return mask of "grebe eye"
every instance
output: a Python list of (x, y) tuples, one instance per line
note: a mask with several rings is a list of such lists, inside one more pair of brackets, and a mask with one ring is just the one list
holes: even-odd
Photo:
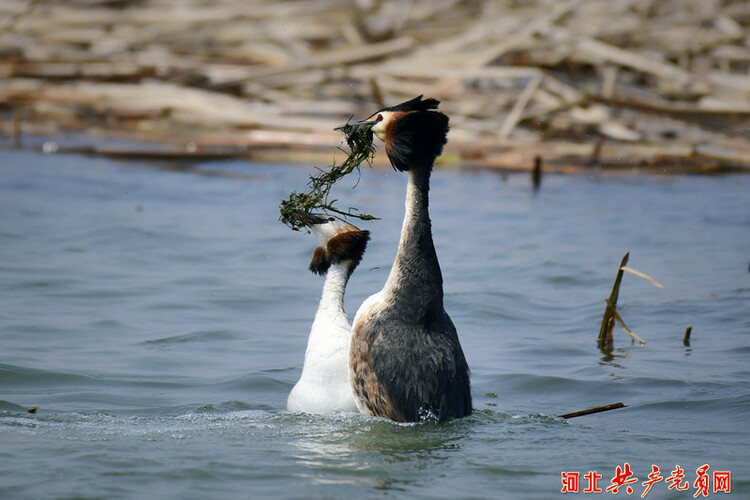
[(378, 122), (383, 120), (383, 116), (382, 114), (378, 114), (377, 118), (376, 116), (376, 121), (378, 121)]
[(333, 221), (335, 221), (335, 218), (333, 217), (329, 217), (328, 220), (332, 222)]

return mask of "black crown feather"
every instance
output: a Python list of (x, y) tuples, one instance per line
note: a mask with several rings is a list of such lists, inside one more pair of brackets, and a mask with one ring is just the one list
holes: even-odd
[(439, 108), (440, 101), (434, 98), (422, 99), (423, 95), (416, 96), (417, 97), (393, 106), (384, 108), (378, 111), (401, 111), (405, 112), (412, 111), (425, 111)]
[(415, 165), (432, 167), (433, 162), (442, 152), (443, 147), (447, 141), (447, 133), (449, 129), (449, 118), (437, 110), (440, 101), (433, 98), (422, 100), (422, 95), (410, 100), (383, 110), (403, 113), (390, 127), (385, 142), (386, 152), (393, 167), (399, 171), (407, 171)]

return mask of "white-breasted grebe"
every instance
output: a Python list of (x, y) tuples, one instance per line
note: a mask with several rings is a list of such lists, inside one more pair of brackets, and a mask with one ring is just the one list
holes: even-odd
[(319, 244), (314, 250), (309, 268), (312, 272), (326, 276), (320, 301), (309, 336), (301, 377), (288, 396), (287, 407), (288, 411), (313, 413), (358, 412), (350, 380), (349, 367), (349, 355), (351, 335), (351, 326), (344, 309), (344, 295), (349, 278), (361, 259), (369, 239), (369, 233), (333, 216), (313, 214), (294, 214), (317, 236)]

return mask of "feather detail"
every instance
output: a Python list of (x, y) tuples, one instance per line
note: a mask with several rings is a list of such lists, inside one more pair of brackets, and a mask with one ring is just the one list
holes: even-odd
[(399, 124), (407, 114), (403, 112), (396, 112), (391, 119), (386, 130), (385, 137), (385, 145), (386, 153), (394, 169), (398, 171), (408, 171), (412, 156), (412, 152), (413, 134), (411, 128), (399, 126)]
[(412, 111), (401, 113), (393, 117), (386, 132), (386, 152), (394, 169), (401, 171), (407, 171), (413, 165), (432, 165), (434, 161), (442, 152), (443, 147), (447, 141), (447, 135), (449, 128), (449, 120), (446, 114), (435, 111)]
[(319, 246), (314, 249), (311, 261), (309, 266), (309, 270), (316, 274), (323, 275), (327, 272), (331, 264), (330, 260), (329, 260), (325, 249)]
[(363, 230), (352, 230), (342, 232), (332, 237), (328, 242), (326, 250), (327, 255), (331, 263), (338, 263), (342, 261), (352, 261), (349, 271), (351, 273), (357, 267), (365, 251), (368, 242), (370, 238), (369, 231)]
[(439, 108), (440, 101), (434, 98), (422, 99), (423, 95), (419, 95), (419, 96), (394, 106), (383, 108), (378, 111), (403, 111), (407, 112), (412, 111), (425, 111)]
[(352, 261), (349, 270), (350, 275), (360, 262), (365, 251), (368, 242), (370, 238), (369, 231), (356, 229), (341, 232), (330, 238), (325, 248), (319, 246), (314, 249), (309, 268), (314, 274), (325, 275), (332, 264), (337, 264), (344, 261)]

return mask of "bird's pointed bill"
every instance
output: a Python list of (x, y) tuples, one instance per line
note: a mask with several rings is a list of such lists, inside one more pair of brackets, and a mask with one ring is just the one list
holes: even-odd
[(302, 225), (308, 227), (315, 225), (324, 223), (328, 221), (328, 217), (322, 214), (311, 213), (307, 213), (303, 211), (299, 210), (294, 210), (291, 215), (294, 219), (298, 221)]

